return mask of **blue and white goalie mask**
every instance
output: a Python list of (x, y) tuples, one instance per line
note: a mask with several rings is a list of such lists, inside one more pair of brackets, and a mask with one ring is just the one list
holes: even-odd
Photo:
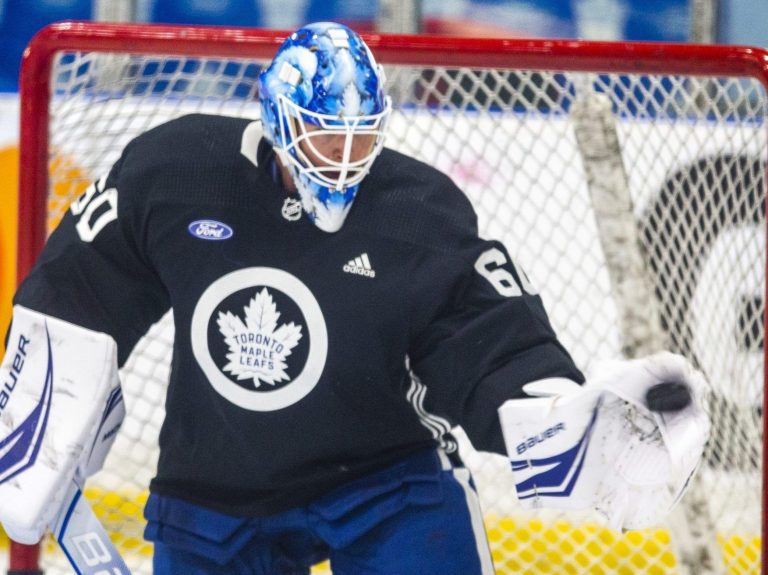
[(299, 29), (282, 44), (271, 64), (259, 77), (262, 121), (265, 137), (270, 141), (283, 164), (288, 167), (301, 197), (303, 206), (312, 221), (325, 232), (335, 232), (342, 226), (362, 181), (383, 147), (386, 122), (392, 106), (383, 89), (384, 73), (361, 38), (346, 26), (335, 23), (315, 23)]

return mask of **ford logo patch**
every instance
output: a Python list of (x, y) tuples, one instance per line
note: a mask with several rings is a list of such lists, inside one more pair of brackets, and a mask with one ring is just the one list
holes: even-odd
[(232, 228), (224, 223), (213, 220), (198, 220), (189, 224), (188, 229), (189, 233), (194, 237), (206, 240), (226, 240), (233, 236), (234, 232)]

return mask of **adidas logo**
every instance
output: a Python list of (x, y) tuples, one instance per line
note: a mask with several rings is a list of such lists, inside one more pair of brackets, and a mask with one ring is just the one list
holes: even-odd
[(376, 274), (372, 268), (367, 253), (364, 253), (346, 263), (343, 267), (344, 272), (356, 274), (372, 278), (374, 278)]

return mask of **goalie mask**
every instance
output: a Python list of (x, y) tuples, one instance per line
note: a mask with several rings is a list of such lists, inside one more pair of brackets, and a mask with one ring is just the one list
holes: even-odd
[(345, 26), (334, 23), (319, 23), (309, 25), (293, 33), (281, 46), (271, 64), (259, 77), (262, 122), (265, 136), (270, 141), (283, 164), (289, 169), (310, 219), (325, 232), (334, 232), (340, 229), (356, 195), (360, 184), (383, 147), (384, 129), (392, 105), (383, 92), (384, 75), (367, 46), (357, 34)]

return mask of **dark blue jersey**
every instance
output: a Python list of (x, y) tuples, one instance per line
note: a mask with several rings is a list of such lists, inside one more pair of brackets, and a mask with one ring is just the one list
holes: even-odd
[(238, 515), (262, 515), (304, 504), (347, 481), (379, 469), (412, 452), (445, 441), (451, 425), (462, 425), (477, 449), (505, 453), (496, 409), (507, 399), (521, 396), (523, 383), (546, 377), (567, 377), (580, 382), (583, 377), (555, 336), (540, 300), (500, 243), (479, 239), (475, 214), (467, 198), (446, 175), (420, 162), (385, 148), (365, 180), (343, 228), (334, 234), (324, 233), (297, 212), (297, 200), (277, 185), (271, 171), (274, 151), (258, 137), (258, 122), (194, 114), (165, 124), (132, 140), (110, 173), (73, 204), (15, 297), (15, 303), (112, 336), (117, 341), (121, 365), (145, 331), (172, 307), (176, 333), (158, 470), (150, 489)]

